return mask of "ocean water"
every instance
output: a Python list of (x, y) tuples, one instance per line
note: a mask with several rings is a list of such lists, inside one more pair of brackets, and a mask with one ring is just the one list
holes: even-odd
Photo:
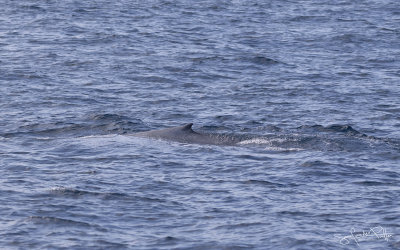
[[(400, 2), (392, 0), (337, 0), (223, 1), (153, 0), (145, 1), (3, 0), (0, 15), (0, 249), (390, 249), (400, 249)], [(182, 125), (193, 122), (197, 132), (247, 138), (234, 145), (204, 145), (135, 137), (133, 133)]]

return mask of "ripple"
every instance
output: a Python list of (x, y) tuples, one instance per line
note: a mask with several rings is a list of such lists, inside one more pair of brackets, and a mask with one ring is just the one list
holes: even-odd
[(25, 220), (36, 224), (42, 224), (48, 226), (50, 225), (48, 224), (53, 224), (58, 226), (69, 227), (81, 227), (88, 228), (92, 227), (92, 224), (84, 222), (71, 220), (69, 219), (65, 219), (56, 217), (44, 216), (31, 216)]

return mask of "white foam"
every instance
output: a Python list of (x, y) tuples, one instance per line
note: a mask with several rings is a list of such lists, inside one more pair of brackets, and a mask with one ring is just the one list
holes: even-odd
[(271, 141), (266, 139), (260, 138), (254, 138), (252, 139), (241, 141), (238, 143), (236, 143), (240, 145), (257, 144), (269, 144), (270, 146), (271, 142)]
[(241, 145), (266, 145), (265, 150), (274, 151), (299, 151), (304, 150), (301, 148), (292, 148), (280, 147), (272, 144), (275, 142), (282, 143), (283, 143), (287, 141), (286, 139), (282, 138), (269, 139), (261, 138), (252, 138), (254, 139), (245, 140), (238, 143), (236, 144)]

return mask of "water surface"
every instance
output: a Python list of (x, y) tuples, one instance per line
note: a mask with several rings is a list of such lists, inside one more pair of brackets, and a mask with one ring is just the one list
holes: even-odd
[[(399, 171), (400, 153), (400, 7), (397, 1), (304, 0), (300, 1), (114, 1), (12, 1), (6, 0), (0, 14), (0, 246), (5, 249), (103, 249), (365, 249), (396, 249), (400, 247)], [(194, 130), (205, 133), (220, 133), (253, 138), (232, 146), (200, 145), (133, 137), (132, 133), (182, 125), (194, 122)], [(372, 230), (382, 238), (368, 235)]]

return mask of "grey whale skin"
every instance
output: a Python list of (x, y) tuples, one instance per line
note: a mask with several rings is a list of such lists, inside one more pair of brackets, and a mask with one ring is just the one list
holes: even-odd
[(210, 134), (200, 133), (193, 131), (192, 127), (193, 123), (190, 123), (183, 126), (174, 127), (158, 130), (154, 130), (143, 132), (133, 134), (133, 136), (166, 140), (179, 142), (182, 143), (198, 144), (221, 145), (225, 145), (232, 146), (243, 140), (233, 136), (221, 134)]

